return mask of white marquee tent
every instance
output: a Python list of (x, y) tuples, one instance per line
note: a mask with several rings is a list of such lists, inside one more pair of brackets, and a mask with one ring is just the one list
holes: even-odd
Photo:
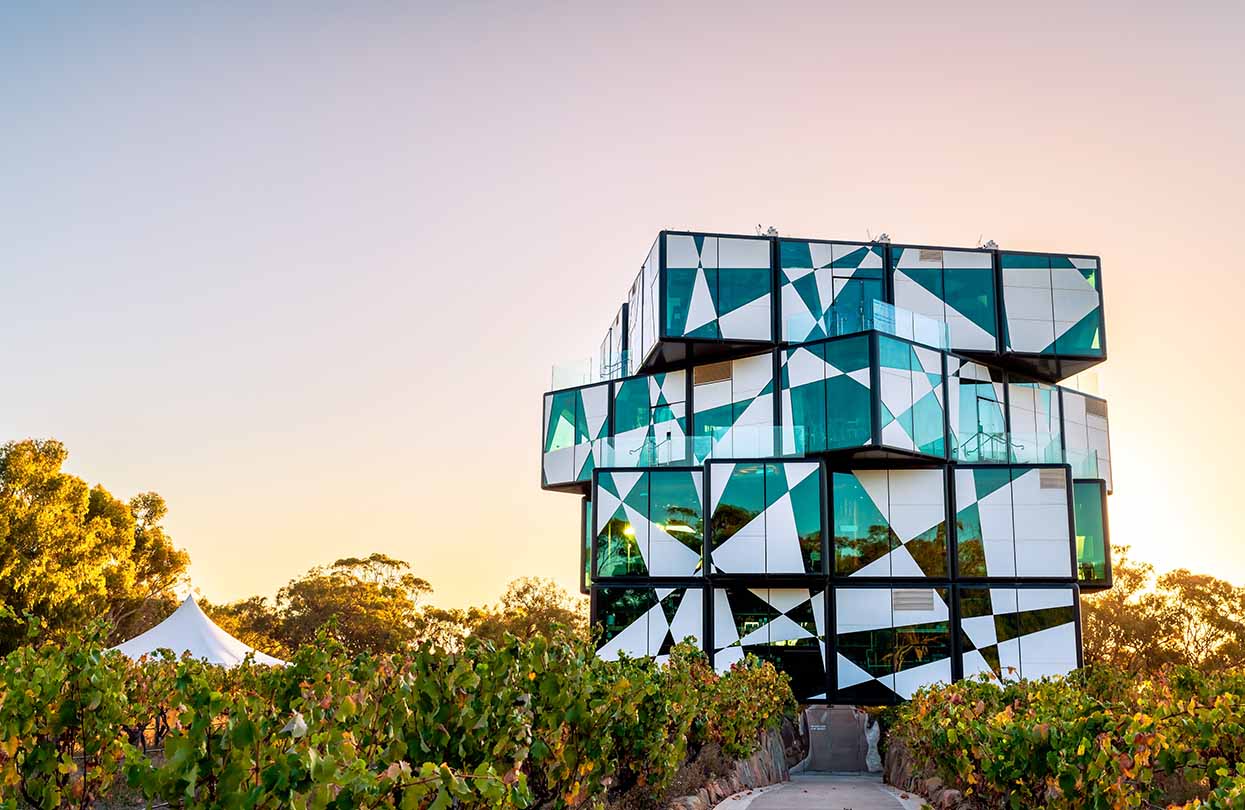
[(131, 658), (135, 659), (163, 648), (171, 650), (179, 656), (188, 651), (192, 657), (214, 664), (231, 667), (241, 664), (248, 654), (253, 654), (254, 663), (272, 665), (286, 665), (283, 661), (252, 649), (217, 626), (199, 607), (192, 596), (188, 596), (178, 609), (162, 623), (140, 635), (114, 648)]

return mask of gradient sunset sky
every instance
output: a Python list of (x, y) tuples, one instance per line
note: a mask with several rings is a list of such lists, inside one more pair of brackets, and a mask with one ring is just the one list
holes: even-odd
[(659, 228), (751, 233), (759, 222), (794, 236), (858, 239), (886, 230), (896, 241), (1100, 253), (1111, 359), (1099, 368), (1110, 406), (1116, 494), (1109, 501), (1112, 538), (1163, 569), (1182, 565), (1245, 584), (1245, 374), (1240, 371), (1245, 295), (1240, 259), (1245, 209), (1245, 4), (1146, 4), (886, 4), (613, 5), (292, 3), (258, 9), (95, 4), (84, 10), (0, 9), (0, 343), (4, 348), (0, 438), (55, 437), (69, 445), (72, 471), (125, 497), (152, 488), (167, 497), (172, 536), (192, 554), (194, 585), (212, 601), (271, 593), (310, 566), (378, 549), (410, 561), (444, 606), (492, 601), (513, 576), (541, 574), (575, 588), (578, 562), (578, 498), (539, 490), (540, 405), (552, 364), (593, 353)]

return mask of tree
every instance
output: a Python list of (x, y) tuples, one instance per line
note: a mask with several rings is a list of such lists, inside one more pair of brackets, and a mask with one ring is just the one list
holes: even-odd
[(471, 632), (477, 637), (497, 641), (508, 633), (520, 638), (565, 631), (577, 636), (587, 635), (587, 623), (586, 599), (573, 597), (552, 580), (538, 577), (524, 577), (511, 582), (497, 605), (490, 610), (482, 611), (478, 622)]
[(0, 607), (7, 608), (8, 619), (0, 619), (0, 653), (9, 650), (24, 637), (20, 619), (26, 612), (42, 620), (44, 631), (56, 637), (96, 616), (131, 617), (166, 600), (188, 561), (184, 553), (176, 550), (158, 524), (165, 511), (164, 502), (152, 492), (135, 499), (140, 505), (138, 520), (132, 506), (114, 497), (102, 486), (89, 487), (85, 481), (61, 470), (68, 456), (65, 446), (56, 440), (24, 440), (0, 446)]
[(1179, 569), (1156, 577), (1151, 565), (1130, 560), (1128, 547), (1113, 546), (1113, 588), (1082, 598), (1083, 648), (1086, 664), (1105, 663), (1138, 673), (1147, 673), (1175, 664), (1214, 669), (1245, 665), (1245, 589), (1214, 577)]
[(486, 611), (478, 607), (462, 608), (439, 608), (432, 606), (426, 606), (420, 610), (416, 618), (413, 631), (413, 642), (418, 643), (427, 643), (445, 650), (452, 651), (460, 650), (465, 640), (487, 615)]
[(365, 558), (343, 558), (326, 567), (316, 567), (300, 578), (292, 581), (278, 593), (277, 602), (281, 631), (277, 639), (292, 649), (312, 641), (317, 631), (332, 619), (336, 621), (332, 633), (351, 652), (390, 652), (409, 644), (415, 636), (419, 599), (432, 590), (428, 582), (411, 574), (408, 563), (378, 553)]
[(154, 491), (135, 495), (129, 502), (129, 510), (133, 517), (134, 546), (130, 556), (132, 575), (124, 587), (110, 590), (108, 617), (113, 626), (112, 644), (131, 638), (159, 623), (177, 608), (176, 589), (185, 582), (190, 556), (183, 550), (176, 548), (161, 524), (168, 510), (165, 500)]
[(284, 642), (284, 629), (281, 615), (264, 597), (253, 596), (248, 598), (223, 605), (213, 605), (205, 599), (199, 599), (199, 606), (216, 624), (248, 646), (279, 658), (290, 658), (294, 650)]

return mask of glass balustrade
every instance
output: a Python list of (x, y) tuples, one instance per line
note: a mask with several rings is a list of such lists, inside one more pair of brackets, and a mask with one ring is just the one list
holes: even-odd
[(676, 466), (699, 466), (708, 460), (759, 458), (803, 457), (806, 451), (804, 427), (735, 426), (713, 431), (704, 435), (655, 437), (633, 440), (620, 437), (606, 437), (593, 442), (594, 459), (598, 468), (646, 468)]
[(1006, 464), (1011, 463), (1034, 464), (1070, 464), (1075, 479), (1095, 479), (1102, 478), (1098, 452), (1094, 450), (1078, 449), (1065, 449), (1060, 446), (1058, 436), (1045, 433), (1019, 432), (982, 432), (958, 437), (957, 443), (953, 445), (953, 459), (961, 463)]
[(551, 391), (567, 389), (626, 377), (627, 352), (623, 352), (616, 362), (604, 363), (596, 358), (587, 357), (569, 361), (552, 366), (551, 381)]
[(805, 312), (787, 317), (785, 334), (791, 343), (800, 343), (874, 330), (944, 351), (950, 348), (949, 327), (944, 320), (924, 315), (877, 300), (846, 306), (833, 306), (820, 318), (814, 319), (810, 313)]

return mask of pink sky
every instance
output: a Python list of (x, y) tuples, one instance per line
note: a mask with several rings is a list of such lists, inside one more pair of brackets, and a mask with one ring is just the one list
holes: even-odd
[(663, 227), (749, 232), (760, 222), (790, 234), (858, 239), (887, 230), (897, 241), (1087, 252), (1102, 255), (1111, 360), (1101, 368), (1110, 401), (1116, 493), (1110, 501), (1112, 537), (1162, 568), (1186, 566), (1245, 583), (1241, 375), (1233, 360), (1245, 302), (1236, 255), (1243, 217), (1242, 5), (1097, 6), (1031, 4), (1023, 14), (991, 5), (766, 6), (584, 9), (471, 4), (435, 11), (292, 6), (286, 11), (169, 10), (156, 4), (56, 15), (50, 10), (0, 10), (0, 109), (5, 110), (0, 169), (0, 264), (5, 269), (0, 344), (7, 347), (0, 437), (55, 436), (70, 446), (72, 470), (123, 495), (154, 488), (170, 501), (169, 529), (192, 554), (195, 585), (213, 601), (271, 592), (311, 565), (378, 549), (410, 561), (448, 606), (494, 599), (511, 577), (541, 573), (573, 588), (578, 564), (577, 498), (539, 491), (540, 400), (553, 363), (593, 352), (657, 231)]

